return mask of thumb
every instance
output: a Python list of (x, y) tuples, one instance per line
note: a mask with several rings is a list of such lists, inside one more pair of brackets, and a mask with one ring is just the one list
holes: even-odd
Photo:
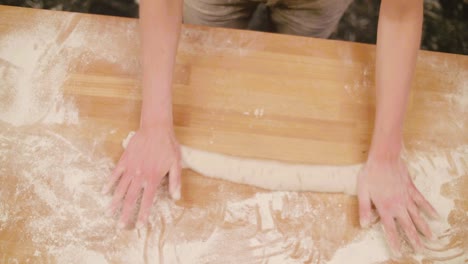
[(180, 161), (176, 160), (171, 167), (169, 171), (169, 190), (171, 197), (175, 200), (179, 200), (181, 196), (181, 168)]
[(358, 192), (359, 212), (360, 227), (364, 228), (368, 227), (371, 221), (371, 201), (370, 196), (368, 191), (361, 183), (358, 187)]

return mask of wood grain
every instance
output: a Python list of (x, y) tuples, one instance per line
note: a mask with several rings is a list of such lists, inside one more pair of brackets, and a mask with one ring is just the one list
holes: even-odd
[[(373, 124), (375, 102), (374, 89), (374, 68), (375, 46), (356, 43), (226, 29), (184, 25), (179, 46), (173, 84), (174, 123), (177, 137), (181, 143), (206, 150), (246, 157), (281, 160), (289, 162), (319, 164), (349, 164), (363, 162), (367, 156)], [(34, 29), (41, 20), (57, 31), (55, 43), (61, 45), (82, 26), (89, 30), (86, 34), (111, 35), (118, 40), (115, 47), (121, 49), (121, 56), (114, 61), (98, 56), (87, 61), (80, 57), (73, 61), (62, 89), (66, 98), (72, 99), (79, 112), (80, 122), (78, 127), (62, 125), (45, 127), (89, 146), (97, 137), (101, 139), (96, 150), (116, 162), (122, 152), (120, 144), (129, 131), (138, 128), (141, 102), (140, 71), (138, 64), (138, 36), (136, 20), (131, 19), (16, 8), (0, 5), (0, 45), (2, 37)], [(409, 151), (434, 151), (443, 153), (468, 144), (467, 122), (468, 56), (420, 51), (404, 130), (405, 144)], [(185, 208), (205, 208), (230, 201), (252, 198), (263, 190), (201, 177), (192, 172), (184, 171), (183, 199), (176, 205)], [(317, 232), (312, 238), (327, 237), (333, 246), (331, 252), (322, 252), (324, 259), (329, 259), (338, 246), (354, 237), (358, 233), (357, 208), (355, 199), (341, 195), (311, 194), (301, 194), (312, 203), (330, 207), (340, 205), (343, 209), (329, 209), (331, 220), (345, 213), (348, 218), (343, 235), (330, 236), (331, 227)], [(8, 263), (10, 258), (25, 264), (27, 259), (44, 263), (58, 261), (47, 257), (33, 258), (37, 246), (29, 239), (18, 241), (24, 222), (18, 222), (14, 225), (0, 230), (0, 264)], [(466, 192), (467, 182), (465, 176), (459, 184), (464, 187), (446, 191), (458, 200), (457, 208), (463, 212), (467, 207)], [(1, 188), (15, 188), (15, 173), (12, 167), (14, 157), (5, 157), (7, 171)], [(41, 125), (24, 128), (14, 128), (3, 122), (1, 127), (9, 131), (31, 132), (45, 128)], [(104, 45), (98, 41), (93, 43), (83, 43), (83, 55), (87, 47)], [(28, 203), (20, 200), (0, 201), (8, 205)], [(454, 221), (454, 227), (466, 223), (466, 216)], [(108, 257), (112, 263), (125, 263), (123, 259)], [(292, 222), (285, 219), (283, 225), (289, 228)], [(51, 22), (46, 17), (58, 18)], [(181, 226), (177, 232), (185, 232)], [(465, 163), (464, 174), (468, 171)], [(110, 248), (100, 250), (110, 252)]]

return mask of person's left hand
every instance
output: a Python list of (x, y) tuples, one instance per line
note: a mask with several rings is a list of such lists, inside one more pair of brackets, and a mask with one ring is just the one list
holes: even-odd
[(436, 211), (417, 189), (411, 179), (406, 165), (402, 159), (398, 157), (396, 160), (378, 160), (370, 157), (359, 174), (358, 177), (358, 192), (360, 223), (362, 227), (367, 227), (370, 223), (372, 204), (376, 207), (389, 244), (393, 252), (396, 256), (400, 256), (400, 241), (396, 223), (401, 227), (410, 243), (416, 251), (420, 251), (423, 246), (417, 230), (418, 230), (427, 238), (431, 238), (432, 234), (428, 225), (419, 213), (421, 209), (433, 217), (437, 216)]
[[(169, 182), (169, 191), (172, 197), (177, 201), (180, 197), (181, 175), (181, 160), (180, 147), (175, 136), (172, 123), (168, 123), (157, 127), (143, 127), (138, 130), (128, 143), (128, 147), (126, 148), (107, 183), (103, 189), (103, 193), (110, 193), (115, 185), (113, 197), (108, 213), (112, 215), (119, 211), (121, 212), (119, 227), (127, 227), (132, 222), (135, 211), (138, 211), (136, 227), (139, 228), (147, 224), (154, 198), (157, 190), (163, 178), (168, 174)], [(139, 211), (137, 203), (141, 196), (141, 202)]]

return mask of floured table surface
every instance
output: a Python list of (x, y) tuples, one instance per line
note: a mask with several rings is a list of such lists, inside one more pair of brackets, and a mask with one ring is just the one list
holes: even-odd
[[(118, 230), (115, 218), (103, 216), (111, 197), (101, 195), (100, 190), (122, 151), (121, 142), (128, 132), (138, 127), (141, 99), (137, 20), (130, 19), (36, 10), (0, 6), (0, 263), (388, 263), (388, 253), (378, 224), (367, 230), (359, 229), (356, 197), (335, 194), (270, 192), (257, 188), (206, 178), (187, 170), (183, 174), (182, 200), (175, 202), (169, 200), (165, 185), (157, 195), (148, 229)], [(351, 164), (365, 161), (371, 135), (374, 103), (373, 88), (375, 47), (362, 44), (205, 27), (183, 26), (174, 78), (173, 97), (176, 134), (181, 143), (201, 149), (245, 157), (282, 160), (288, 162), (318, 164)], [(417, 185), (440, 212), (443, 219), (433, 224), (439, 240), (428, 243), (429, 249), (422, 255), (408, 257), (401, 262), (465, 262), (467, 248), (468, 124), (468, 57), (420, 51), (405, 129), (406, 160)]]

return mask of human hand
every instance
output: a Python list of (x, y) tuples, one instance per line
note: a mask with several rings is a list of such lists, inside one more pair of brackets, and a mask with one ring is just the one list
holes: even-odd
[(378, 160), (370, 157), (359, 174), (358, 177), (358, 191), (360, 222), (362, 227), (366, 227), (370, 224), (371, 212), (371, 205), (374, 204), (380, 217), (387, 240), (395, 256), (400, 256), (400, 241), (396, 223), (400, 226), (414, 250), (420, 251), (423, 246), (417, 230), (423, 234), (426, 238), (432, 238), (432, 233), (426, 221), (421, 217), (420, 212), (421, 208), (426, 213), (433, 217), (437, 217), (436, 211), (417, 189), (412, 181), (405, 163), (399, 156), (396, 160)]
[(142, 227), (146, 224), (157, 188), (165, 175), (169, 173), (169, 191), (173, 199), (180, 199), (181, 173), (181, 162), (180, 147), (175, 137), (172, 126), (162, 126), (158, 127), (141, 128), (131, 139), (114, 170), (107, 184), (103, 189), (103, 193), (109, 193), (113, 186), (116, 185), (112, 201), (108, 213), (113, 214), (121, 207), (119, 227), (123, 228), (130, 223), (137, 201), (143, 191), (136, 227)]

